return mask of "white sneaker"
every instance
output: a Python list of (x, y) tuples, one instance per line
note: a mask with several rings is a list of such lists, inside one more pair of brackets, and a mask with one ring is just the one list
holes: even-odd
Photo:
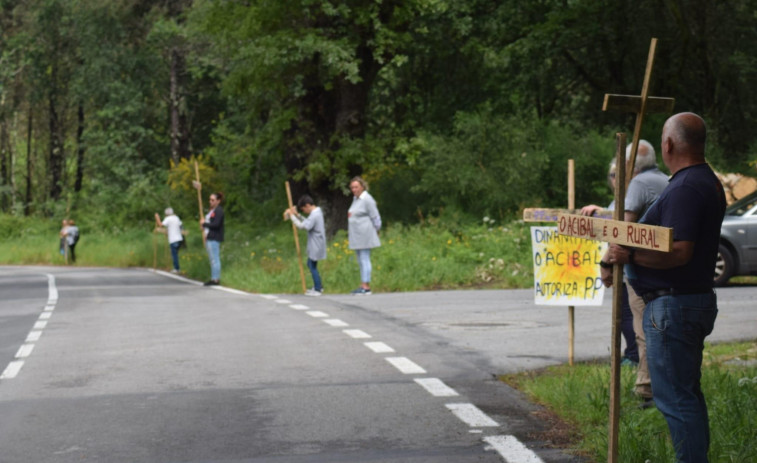
[(307, 296), (320, 296), (322, 295), (322, 291), (320, 291), (310, 288), (312, 289), (307, 289), (305, 293), (303, 293)]
[(179, 274), (180, 272), (179, 270), (173, 269), (171, 271), (172, 274)]

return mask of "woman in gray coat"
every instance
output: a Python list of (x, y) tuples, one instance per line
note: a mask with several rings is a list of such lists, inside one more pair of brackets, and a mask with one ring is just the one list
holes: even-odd
[(351, 293), (355, 295), (371, 295), (370, 285), (372, 268), (370, 258), (371, 249), (380, 246), (378, 232), (381, 227), (381, 220), (375, 200), (367, 191), (367, 183), (359, 176), (354, 178), (349, 182), (349, 187), (354, 197), (348, 212), (348, 232), (349, 248), (355, 251), (361, 275), (361, 286)]

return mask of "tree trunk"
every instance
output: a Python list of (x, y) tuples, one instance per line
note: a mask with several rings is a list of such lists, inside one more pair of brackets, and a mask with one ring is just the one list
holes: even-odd
[(29, 109), (27, 132), (27, 154), (26, 165), (27, 169), (25, 198), (24, 205), (24, 216), (30, 216), (30, 205), (32, 201), (32, 145), (33, 123), (33, 118), (32, 107), (30, 104)]
[[(0, 186), (4, 189), (10, 186), (11, 158), (11, 153), (7, 127), (7, 122), (4, 117), (0, 122)], [(12, 191), (8, 194), (0, 189), (0, 210), (7, 212), (10, 205), (9, 196), (12, 195)]]
[(78, 105), (77, 120), (77, 162), (75, 183), (74, 190), (78, 194), (82, 188), (84, 159), (85, 147), (83, 141), (84, 126), (85, 122), (83, 105), (81, 103)]
[[(49, 112), (49, 134), (50, 138), (49, 145), (49, 165), (51, 176), (51, 182), (49, 192), (50, 198), (57, 201), (61, 198), (62, 191), (63, 156), (64, 154), (61, 133), (61, 126), (58, 114), (57, 101), (57, 90), (54, 85), (50, 89), (48, 94)], [(56, 82), (56, 69), (54, 64), (53, 66), (51, 82)]]

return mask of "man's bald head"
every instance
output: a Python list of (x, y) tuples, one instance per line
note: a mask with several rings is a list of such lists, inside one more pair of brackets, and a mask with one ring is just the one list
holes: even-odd
[(663, 141), (666, 136), (670, 138), (677, 150), (682, 150), (691, 155), (700, 156), (704, 156), (706, 137), (706, 125), (703, 119), (696, 114), (689, 112), (684, 112), (670, 117), (666, 122), (663, 129)]

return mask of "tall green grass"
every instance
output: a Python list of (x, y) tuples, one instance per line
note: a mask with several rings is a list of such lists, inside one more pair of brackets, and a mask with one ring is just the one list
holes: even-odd
[[(710, 463), (757, 462), (757, 342), (706, 346), (702, 385), (709, 409), (711, 434)], [(578, 439), (573, 445), (573, 451), (586, 455), (594, 462), (607, 461), (610, 369), (606, 362), (551, 367), (542, 371), (510, 375), (502, 379), (526, 393), (531, 399), (546, 406), (577, 429)], [(624, 367), (621, 372), (621, 405), (619, 427), (619, 462), (666, 463), (676, 460), (666, 422), (657, 409), (637, 409), (639, 401), (632, 392), (636, 370)]]
[[(372, 251), (373, 278), (372, 287), (374, 291), (383, 292), (462, 288), (518, 288), (532, 285), (531, 248), (528, 227), (518, 221), (501, 225), (488, 219), (477, 224), (447, 226), (432, 220), (422, 225), (406, 226), (387, 226), (380, 234), (382, 246)], [(223, 285), (256, 292), (277, 293), (298, 293), (303, 291), (292, 229), (288, 221), (271, 229), (255, 230), (232, 222), (227, 226), (226, 238), (221, 251)], [(81, 237), (76, 249), (78, 266), (149, 267), (171, 269), (170, 253), (165, 235), (153, 233), (151, 224), (124, 230), (118, 229), (100, 230), (80, 224)], [(58, 252), (58, 223), (37, 219), (0, 217), (0, 264), (41, 264), (64, 265), (64, 258)], [(359, 286), (359, 271), (354, 252), (349, 249), (346, 233), (341, 230), (328, 244), (328, 258), (318, 263), (326, 293), (346, 293)], [(187, 248), (180, 251), (180, 267), (186, 276), (200, 280), (209, 279), (209, 265), (198, 228), (191, 224), (184, 224), (188, 231)], [(310, 274), (305, 264), (307, 232), (298, 231), (307, 287), (313, 286)]]

